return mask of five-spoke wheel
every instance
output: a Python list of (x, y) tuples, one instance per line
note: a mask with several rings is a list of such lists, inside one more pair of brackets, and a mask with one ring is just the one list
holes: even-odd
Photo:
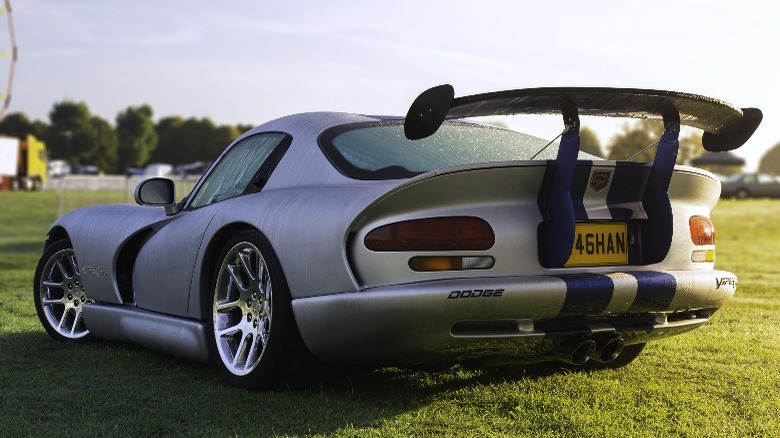
[(62, 239), (46, 248), (36, 270), (34, 299), (38, 316), (47, 332), (55, 339), (63, 341), (85, 339), (89, 334), (82, 315), (84, 304), (91, 302), (85, 290), (80, 271), (73, 248), (66, 239)]

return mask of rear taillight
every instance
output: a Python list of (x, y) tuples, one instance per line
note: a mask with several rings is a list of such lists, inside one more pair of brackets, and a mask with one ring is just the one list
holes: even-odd
[(495, 244), (495, 235), (491, 226), (484, 219), (473, 217), (440, 217), (436, 218), (416, 219), (393, 223), (376, 228), (367, 234), (364, 240), (365, 247), (373, 251), (446, 251), (487, 250)]
[[(715, 244), (715, 234), (714, 227), (710, 219), (705, 216), (694, 216), (689, 219), (690, 234), (693, 243), (698, 246), (706, 246)], [(697, 263), (713, 263), (715, 260), (715, 249), (697, 249), (692, 252), (691, 257), (691, 261)]]
[(689, 223), (691, 238), (694, 244), (698, 246), (709, 245), (715, 245), (715, 234), (714, 227), (710, 219), (704, 216), (694, 216), (689, 219)]

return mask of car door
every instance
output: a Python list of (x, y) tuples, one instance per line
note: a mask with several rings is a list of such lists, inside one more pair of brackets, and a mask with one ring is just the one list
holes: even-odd
[(195, 262), (204, 244), (203, 237), (211, 220), (221, 207), (221, 201), (235, 197), (259, 192), (290, 143), (289, 134), (271, 132), (248, 136), (232, 145), (196, 185), (185, 203), (184, 209), (176, 214), (144, 243), (137, 257), (133, 273), (133, 288), (136, 307), (173, 315), (186, 316), (194, 271)]

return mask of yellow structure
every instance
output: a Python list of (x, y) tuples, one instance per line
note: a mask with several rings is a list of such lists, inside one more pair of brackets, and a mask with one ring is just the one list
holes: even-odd
[(0, 137), (0, 190), (40, 190), (45, 182), (47, 174), (48, 155), (45, 144), (32, 135), (28, 135), (22, 140), (12, 137)]
[(32, 135), (28, 134), (25, 141), (22, 141), (20, 145), (20, 157), (26, 158), (26, 163), (23, 163), (27, 177), (37, 177), (40, 181), (41, 186), (45, 183), (47, 172), (48, 156), (45, 144)]

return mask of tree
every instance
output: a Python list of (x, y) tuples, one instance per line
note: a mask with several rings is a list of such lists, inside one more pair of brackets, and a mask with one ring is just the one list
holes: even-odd
[(780, 142), (778, 142), (767, 151), (762, 157), (759, 166), (759, 172), (770, 173), (777, 175), (780, 175)]
[(582, 151), (599, 157), (603, 157), (604, 153), (601, 146), (595, 131), (587, 127), (581, 127), (579, 134), (580, 138), (580, 151)]
[(633, 123), (625, 123), (623, 126), (623, 131), (612, 138), (608, 146), (608, 153), (607, 158), (611, 160), (624, 160), (638, 153), (638, 154), (632, 161), (653, 161), (655, 154), (655, 147), (643, 151), (641, 150), (654, 142), (659, 138), (663, 128), (661, 122), (654, 120), (644, 119)]
[[(607, 158), (611, 160), (624, 160), (638, 153), (632, 161), (653, 161), (657, 149), (655, 145), (643, 151), (642, 150), (659, 139), (664, 130), (662, 121), (655, 119), (642, 119), (632, 123), (623, 124), (623, 132), (613, 137), (607, 148), (609, 152)], [(704, 150), (702, 146), (702, 135), (697, 132), (690, 135), (679, 137), (680, 144), (676, 164), (688, 164), (692, 158), (702, 154)]]
[(176, 164), (180, 164), (187, 161), (182, 161), (182, 153), (187, 147), (186, 143), (181, 137), (181, 128), (184, 123), (184, 119), (179, 116), (169, 116), (159, 120), (155, 127), (158, 138), (158, 144), (151, 156), (150, 160), (154, 162), (159, 162)]
[(51, 158), (68, 160), (72, 164), (83, 163), (83, 159), (90, 154), (90, 150), (95, 149), (94, 136), (92, 132), (91, 115), (87, 105), (83, 102), (75, 102), (66, 100), (55, 104), (49, 114), (50, 124), (45, 140), (50, 153)]
[(689, 164), (692, 159), (701, 155), (706, 152), (702, 144), (702, 136), (701, 132), (695, 132), (690, 135), (680, 138), (680, 148), (678, 153), (677, 162), (679, 164)]
[(37, 138), (46, 141), (47, 136), (49, 131), (49, 125), (41, 120), (36, 120), (32, 122), (31, 129), (31, 134)]
[(153, 161), (165, 162), (175, 164), (185, 164), (197, 161), (213, 161), (231, 141), (241, 134), (236, 127), (227, 125), (217, 126), (208, 118), (197, 119), (191, 118), (184, 120), (179, 116), (162, 118), (155, 126), (158, 137), (158, 146), (152, 156)]
[(124, 111), (118, 114), (116, 120), (117, 124), (116, 129), (118, 141), (119, 168), (124, 169), (131, 167), (140, 167), (145, 165), (157, 145), (157, 136), (152, 118), (153, 112), (151, 107), (147, 104), (135, 107), (129, 107)]
[(239, 133), (239, 135), (244, 133), (250, 130), (256, 126), (248, 124), (242, 124), (240, 123), (235, 126), (236, 129)]
[(112, 126), (105, 120), (97, 116), (93, 116), (90, 122), (95, 140), (95, 146), (90, 152), (85, 162), (93, 164), (105, 172), (112, 173), (124, 170), (118, 168), (118, 141), (116, 133)]
[(33, 134), (33, 125), (24, 113), (14, 112), (6, 115), (0, 122), (0, 134), (13, 137), (22, 138), (26, 137), (29, 134)]

